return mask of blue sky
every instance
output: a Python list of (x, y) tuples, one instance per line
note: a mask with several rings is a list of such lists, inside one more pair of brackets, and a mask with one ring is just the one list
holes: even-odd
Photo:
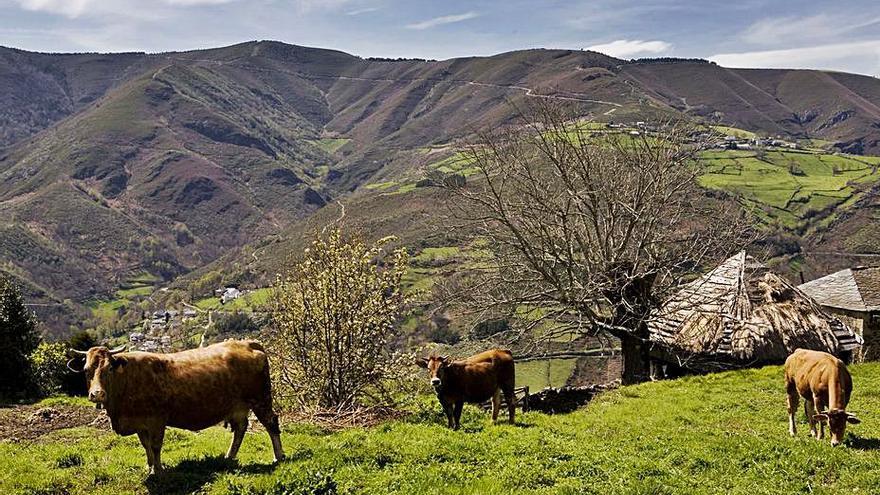
[(339, 49), (362, 56), (445, 58), (473, 55), (484, 55), (524, 48), (590, 48), (623, 58), (665, 56), (710, 58), (725, 66), (819, 68), (880, 75), (880, 0), (801, 1), (713, 0), (589, 0), (573, 1), (537, 0), (475, 1), (365, 0), (0, 0), (0, 45), (39, 51), (65, 52), (80, 51), (164, 51), (221, 46), (254, 39), (271, 39), (291, 43)]

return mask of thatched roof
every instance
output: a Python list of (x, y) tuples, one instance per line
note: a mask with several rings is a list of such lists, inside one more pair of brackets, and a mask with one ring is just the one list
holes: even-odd
[(811, 296), (823, 306), (859, 312), (867, 312), (880, 311), (880, 267), (859, 267), (842, 270), (798, 286), (798, 289)]
[(685, 285), (660, 308), (652, 314), (649, 324), (651, 341), (680, 359), (703, 363), (711, 362), (737, 364), (781, 362), (797, 347), (819, 350), (837, 354), (854, 349), (862, 343), (861, 338), (838, 319), (823, 310), (817, 302), (744, 252), (740, 252), (722, 263), (706, 275)]

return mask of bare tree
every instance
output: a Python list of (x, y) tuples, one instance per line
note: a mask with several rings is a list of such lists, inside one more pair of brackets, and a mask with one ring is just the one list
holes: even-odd
[(686, 123), (667, 123), (641, 131), (600, 130), (586, 121), (571, 118), (559, 105), (545, 104), (521, 113), (521, 124), (481, 135), (462, 150), (479, 172), (466, 186), (449, 187), (456, 226), (487, 243), (493, 256), (487, 269), (469, 279), (468, 290), (461, 292), (470, 306), (485, 312), (514, 314), (526, 308), (540, 308), (540, 318), (532, 318), (524, 330), (532, 330), (552, 319), (554, 331), (543, 331), (543, 337), (552, 337), (554, 332), (610, 333), (620, 339), (624, 364), (623, 379), (626, 384), (647, 379), (649, 358), (648, 314), (684, 279), (693, 278), (699, 269), (742, 248), (750, 236), (749, 224), (735, 203), (709, 198), (696, 182), (702, 170), (699, 154), (711, 137), (705, 131)]

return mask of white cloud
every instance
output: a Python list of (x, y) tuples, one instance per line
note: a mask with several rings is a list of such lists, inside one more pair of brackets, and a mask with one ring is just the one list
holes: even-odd
[(161, 5), (156, 5), (156, 1), (142, 0), (16, 0), (19, 6), (26, 10), (42, 12), (74, 18), (105, 15), (109, 14), (131, 18), (156, 18), (162, 8), (205, 6), (230, 3), (238, 0), (160, 0)]
[(758, 51), (734, 53), (723, 53), (714, 55), (708, 58), (725, 67), (780, 68), (800, 68), (833, 70), (862, 73), (872, 75), (880, 75), (880, 40), (863, 41), (822, 45), (790, 49)]
[(479, 16), (478, 12), (471, 11), (461, 14), (442, 16), (406, 25), (406, 29), (422, 30), (431, 28), (442, 25), (456, 23), (475, 18)]
[(380, 10), (379, 7), (367, 7), (346, 12), (346, 15), (351, 16), (355, 16), (363, 14), (368, 13), (374, 12)]
[(353, 2), (355, 0), (292, 0), (298, 11), (302, 13), (308, 13), (318, 11), (335, 11)]
[(627, 40), (617, 40), (607, 43), (590, 46), (585, 49), (602, 53), (610, 56), (622, 58), (631, 57), (635, 55), (652, 54), (659, 54), (667, 51), (672, 48), (671, 44), (663, 41), (655, 40), (651, 41), (637, 40)]
[(174, 6), (192, 6), (213, 5), (217, 5), (231, 3), (238, 0), (161, 0), (166, 4)]
[(761, 19), (750, 26), (739, 36), (742, 40), (751, 44), (778, 47), (782, 45), (803, 45), (804, 43), (840, 40), (843, 35), (880, 24), (880, 18), (872, 17), (861, 19), (850, 16), (819, 14), (805, 17), (790, 16), (786, 17)]
[(25, 10), (45, 12), (62, 15), (73, 18), (77, 17), (84, 13), (93, 0), (18, 0), (19, 5)]

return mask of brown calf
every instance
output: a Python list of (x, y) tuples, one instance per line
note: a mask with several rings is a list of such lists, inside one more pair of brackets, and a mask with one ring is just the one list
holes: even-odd
[(416, 364), (429, 370), (432, 384), (448, 420), (448, 426), (457, 430), (460, 426), (460, 419), (464, 402), (479, 403), (492, 398), (492, 420), (496, 421), (499, 413), (502, 392), (507, 400), (510, 424), (514, 424), (515, 414), (515, 375), (514, 360), (509, 350), (492, 349), (460, 361), (451, 361), (445, 356), (433, 356), (416, 360)]
[(105, 408), (115, 432), (124, 436), (137, 434), (146, 452), (148, 467), (152, 473), (162, 470), (161, 452), (166, 426), (197, 431), (225, 421), (232, 427), (233, 439), (225, 457), (232, 459), (237, 454), (248, 424), (248, 414), (251, 409), (268, 432), (272, 442), (276, 462), (283, 458), (278, 418), (273, 410), (268, 361), (262, 345), (252, 341), (227, 341), (206, 347), (170, 354), (135, 352), (125, 353), (122, 348), (110, 350), (105, 347), (92, 347), (88, 352), (76, 351), (86, 355), (85, 371), (90, 400)]
[[(840, 444), (843, 439), (847, 423), (857, 424), (861, 422), (853, 415), (845, 411), (852, 393), (852, 382), (850, 374), (841, 360), (828, 353), (813, 350), (797, 349), (786, 360), (784, 367), (789, 418), (789, 431), (792, 436), (796, 435), (795, 415), (798, 405), (799, 396), (805, 399), (805, 412), (810, 424), (811, 435), (818, 439), (824, 438), (824, 422), (828, 421), (832, 447)], [(816, 427), (817, 421), (819, 425), (818, 433)]]

